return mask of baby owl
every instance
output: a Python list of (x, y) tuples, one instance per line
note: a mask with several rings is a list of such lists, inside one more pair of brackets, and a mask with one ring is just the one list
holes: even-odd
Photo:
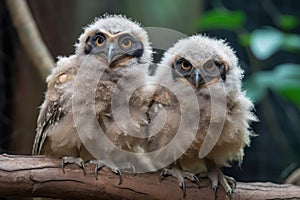
[[(191, 102), (188, 106), (189, 110), (199, 109), (199, 114), (198, 129), (190, 131), (195, 131), (195, 137), (190, 133), (183, 131), (184, 136), (187, 140), (191, 140), (191, 144), (186, 150), (182, 150), (178, 145), (178, 151), (182, 151), (182, 155), (174, 162), (162, 171), (161, 176), (171, 175), (176, 177), (183, 190), (185, 190), (185, 185), (184, 178), (200, 183), (198, 177), (208, 177), (212, 183), (212, 188), (216, 191), (219, 184), (222, 185), (226, 192), (231, 195), (235, 186), (235, 182), (233, 178), (224, 175), (220, 169), (224, 166), (230, 166), (231, 161), (237, 161), (241, 164), (244, 154), (244, 147), (250, 144), (250, 137), (252, 133), (250, 130), (249, 123), (256, 120), (255, 115), (251, 112), (253, 105), (241, 88), (241, 80), (243, 76), (243, 70), (239, 67), (237, 58), (234, 52), (223, 40), (218, 40), (201, 35), (197, 35), (180, 40), (165, 53), (160, 64), (157, 69), (155, 76), (170, 80), (185, 87), (191, 87), (193, 92), (197, 98), (197, 102)], [(163, 147), (171, 141), (176, 133), (181, 120), (180, 104), (175, 94), (173, 94), (166, 88), (160, 87), (155, 94), (153, 106), (157, 107), (156, 112), (159, 112), (159, 108), (163, 108), (171, 117), (166, 120), (164, 127), (159, 134), (153, 136), (149, 142), (149, 151)], [(169, 156), (174, 156), (174, 152), (161, 151), (164, 157)], [(186, 93), (184, 98), (190, 98)], [(179, 144), (182, 141), (175, 141)]]
[[(32, 153), (35, 155), (41, 154), (59, 158), (62, 158), (63, 168), (65, 163), (74, 163), (80, 166), (84, 169), (84, 162), (90, 160), (96, 165), (96, 171), (105, 165), (111, 168), (114, 172), (119, 174), (121, 183), (121, 172), (116, 165), (103, 156), (103, 160), (97, 160), (83, 144), (83, 139), (79, 137), (80, 123), (88, 123), (87, 121), (83, 121), (78, 124), (74, 123), (74, 104), (76, 93), (81, 97), (76, 101), (76, 105), (84, 117), (84, 109), (93, 110), (98, 122), (108, 138), (116, 145), (122, 147), (126, 146), (126, 136), (117, 128), (112, 116), (111, 103), (112, 94), (118, 81), (123, 75), (128, 74), (126, 78), (129, 79), (138, 75), (133, 72), (145, 69), (146, 72), (151, 61), (152, 50), (149, 43), (146, 31), (140, 27), (140, 25), (120, 15), (112, 15), (101, 18), (97, 18), (93, 23), (84, 28), (83, 34), (79, 37), (79, 41), (76, 45), (76, 50), (75, 54), (68, 57), (60, 57), (47, 81), (48, 86), (38, 119), (36, 133)], [(91, 141), (95, 140), (88, 130), (85, 131)], [(108, 149), (101, 149), (104, 153)], [(122, 162), (126, 162), (123, 160), (116, 160)], [(137, 119), (138, 122), (143, 120)], [(83, 116), (81, 119), (85, 120)]]

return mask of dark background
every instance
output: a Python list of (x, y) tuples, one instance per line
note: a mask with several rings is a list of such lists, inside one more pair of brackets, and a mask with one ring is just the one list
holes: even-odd
[[(244, 88), (248, 91), (248, 95), (255, 101), (256, 109), (260, 122), (252, 125), (254, 130), (259, 136), (252, 139), (251, 147), (246, 149), (244, 161), (241, 167), (234, 167), (226, 170), (227, 174), (234, 176), (238, 181), (264, 181), (281, 182), (295, 169), (300, 166), (300, 133), (299, 129), (300, 119), (300, 74), (299, 70), (300, 56), (300, 21), (299, 17), (300, 1), (294, 0), (254, 0), (250, 1), (230, 0), (206, 0), (200, 1), (192, 0), (188, 1), (182, 0), (138, 0), (112, 0), (108, 1), (100, 0), (90, 0), (86, 1), (74, 0), (28, 0), (29, 5), (44, 40), (54, 58), (60, 55), (71, 55), (74, 51), (74, 45), (84, 26), (92, 21), (96, 17), (105, 13), (114, 14), (123, 14), (138, 21), (145, 27), (162, 27), (176, 30), (188, 35), (202, 33), (226, 39), (237, 52), (242, 67), (245, 71)], [(46, 86), (45, 81), (27, 57), (20, 44), (9, 16), (4, 0), (0, 0), (0, 153), (23, 154), (30, 154), (35, 132), (36, 120)], [(282, 35), (280, 39), (274, 39), (271, 44), (281, 42), (281, 46), (267, 48), (267, 55), (262, 55), (254, 44), (255, 39), (261, 39), (263, 46), (265, 40), (278, 33)], [(278, 72), (280, 64), (285, 64), (282, 71)], [(259, 36), (255, 35), (259, 29), (263, 33)], [(291, 67), (290, 63), (296, 64)]]

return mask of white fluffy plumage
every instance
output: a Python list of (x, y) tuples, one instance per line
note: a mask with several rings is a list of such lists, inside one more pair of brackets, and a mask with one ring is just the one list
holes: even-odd
[[(234, 51), (224, 40), (220, 40), (201, 35), (195, 35), (178, 41), (165, 53), (160, 65), (169, 67), (169, 69), (164, 67), (158, 68), (156, 76), (166, 79), (172, 80), (176, 83), (181, 83), (191, 87), (199, 100), (189, 107), (193, 108), (195, 104), (199, 104), (200, 115), (199, 127), (196, 136), (191, 145), (183, 154), (180, 158), (163, 171), (163, 175), (171, 175), (175, 176), (183, 187), (184, 183), (183, 178), (189, 178), (195, 180), (195, 175), (206, 173), (209, 178), (213, 179), (213, 188), (217, 187), (219, 182), (230, 195), (235, 185), (229, 186), (228, 182), (233, 184), (232, 179), (226, 178), (219, 169), (224, 166), (230, 166), (231, 161), (237, 161), (241, 164), (244, 154), (244, 147), (250, 145), (250, 136), (253, 135), (249, 124), (253, 121), (258, 121), (252, 111), (254, 107), (251, 101), (242, 90), (242, 84), (243, 72), (238, 63), (238, 59)], [(173, 106), (173, 115), (179, 115), (178, 111), (176, 111), (177, 103), (170, 101), (169, 105), (160, 105), (167, 107), (170, 111)], [(158, 136), (152, 140), (152, 145), (157, 146), (155, 143), (162, 143), (163, 136)], [(171, 135), (176, 133), (176, 129), (162, 130), (166, 132), (160, 135)], [(202, 82), (195, 84), (197, 69), (199, 72), (199, 77)], [(220, 130), (209, 129), (209, 126), (215, 127), (220, 126)], [(219, 73), (212, 75), (206, 75), (209, 71)], [(210, 175), (213, 171), (217, 175), (213, 177)], [(171, 127), (173, 123), (179, 122), (169, 122)], [(215, 105), (215, 109), (211, 110), (213, 105)], [(205, 136), (209, 138), (205, 142)], [(165, 69), (170, 70), (167, 74)], [(206, 149), (200, 151), (201, 147)], [(167, 138), (164, 142), (169, 142)]]

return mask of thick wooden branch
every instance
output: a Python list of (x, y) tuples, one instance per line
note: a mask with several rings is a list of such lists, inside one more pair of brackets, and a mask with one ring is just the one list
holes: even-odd
[[(65, 174), (62, 172), (60, 160), (41, 156), (22, 156), (0, 155), (0, 196), (22, 196), (47, 197), (69, 199), (165, 199), (183, 199), (182, 192), (174, 178), (167, 178), (161, 183), (158, 182), (158, 173), (137, 174), (133, 177), (132, 174), (123, 174), (123, 184), (118, 185), (118, 176), (107, 169), (102, 169), (99, 173), (99, 180), (94, 179), (94, 165), (87, 165), (87, 173), (84, 177), (82, 170), (74, 165), (66, 165)], [(300, 199), (300, 187), (291, 185), (281, 185), (270, 183), (242, 183), (238, 182), (237, 186), (232, 199)], [(185, 199), (214, 199), (214, 194), (210, 187), (208, 179), (202, 181), (203, 186), (198, 190), (194, 184), (187, 181), (187, 190)], [(219, 189), (217, 195), (218, 199), (227, 199), (223, 189)]]

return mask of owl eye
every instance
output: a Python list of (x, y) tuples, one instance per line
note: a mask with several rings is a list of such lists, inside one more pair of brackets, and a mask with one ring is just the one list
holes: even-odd
[(105, 42), (105, 39), (107, 39), (103, 36), (100, 35), (96, 37), (95, 42), (97, 46), (103, 46)]
[(124, 39), (123, 39), (121, 44), (122, 46), (122, 47), (126, 48), (130, 48), (131, 47), (133, 42), (132, 41), (130, 38), (126, 38)]
[(208, 60), (205, 64), (204, 62), (203, 69), (204, 69), (203, 74), (210, 77), (216, 77), (220, 76), (220, 73), (219, 68), (221, 65), (218, 61), (211, 59), (212, 60)]
[(215, 70), (216, 64), (212, 61), (213, 62), (209, 62), (204, 65), (205, 70), (210, 71), (211, 71)]
[(190, 70), (192, 66), (191, 63), (187, 62), (189, 61), (183, 60), (181, 62), (181, 69), (184, 71), (189, 71)]

